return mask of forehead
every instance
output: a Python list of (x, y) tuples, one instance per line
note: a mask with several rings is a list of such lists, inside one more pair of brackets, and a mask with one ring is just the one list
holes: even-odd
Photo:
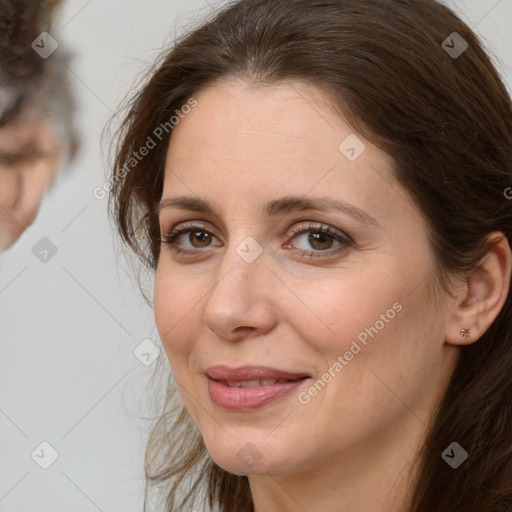
[(218, 83), (203, 90), (196, 96), (197, 106), (174, 128), (171, 139), (171, 148), (175, 149), (174, 140), (186, 138), (187, 149), (179, 144), (186, 154), (178, 148), (171, 157), (176, 159), (209, 157), (243, 161), (261, 160), (267, 155), (275, 159), (275, 151), (283, 151), (282, 157), (293, 158), (296, 150), (301, 149), (302, 156), (308, 151), (312, 155), (330, 142), (335, 146), (331, 149), (337, 150), (336, 141), (339, 137), (339, 122), (333, 114), (329, 113), (328, 101), (321, 92), (308, 85), (300, 83), (282, 83), (269, 86), (256, 86), (237, 80)]
[[(240, 81), (218, 83), (193, 96), (198, 103), (173, 129), (167, 156), (163, 196), (195, 195), (226, 204), (230, 201), (250, 200), (261, 203), (286, 195), (308, 195), (318, 197), (331, 197), (374, 210), (375, 215), (382, 215), (386, 209), (396, 210), (393, 214), (403, 213), (404, 208), (397, 193), (398, 185), (392, 175), (393, 162), (390, 156), (355, 133), (352, 127), (336, 113), (322, 92), (307, 84), (294, 82), (262, 87), (255, 87)], [(362, 146), (355, 148), (362, 153), (355, 159), (349, 159), (340, 149), (348, 137), (351, 142), (359, 140)]]

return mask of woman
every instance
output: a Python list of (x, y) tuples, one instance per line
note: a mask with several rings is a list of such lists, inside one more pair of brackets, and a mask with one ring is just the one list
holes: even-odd
[(164, 485), (168, 511), (189, 510), (192, 504), (208, 505), (223, 512), (259, 511), (504, 512), (512, 503), (512, 347), (511, 272), (512, 202), (506, 197), (512, 183), (512, 105), (505, 86), (473, 33), (450, 9), (433, 0), (239, 0), (169, 48), (143, 87), (136, 93), (118, 134), (110, 206), (121, 236), (155, 274), (154, 303), (156, 325), (176, 382), (169, 382), (165, 406), (149, 440), (146, 462), (147, 483)]

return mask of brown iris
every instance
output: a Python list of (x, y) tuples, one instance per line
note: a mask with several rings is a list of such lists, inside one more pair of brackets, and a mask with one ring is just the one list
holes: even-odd
[[(308, 241), (311, 245), (313, 247), (320, 250), (323, 249), (327, 249), (332, 246), (332, 236), (325, 233), (315, 233), (311, 232), (308, 237)], [(325, 242), (326, 239), (331, 239), (330, 241), (331, 243)], [(320, 244), (321, 246), (320, 248), (315, 244)], [(328, 246), (323, 246), (326, 244)]]

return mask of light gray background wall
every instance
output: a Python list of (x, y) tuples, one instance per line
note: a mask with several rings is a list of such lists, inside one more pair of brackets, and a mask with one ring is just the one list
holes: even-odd
[[(93, 198), (92, 190), (105, 182), (106, 160), (99, 143), (102, 129), (137, 76), (172, 36), (188, 28), (210, 8), (205, 0), (68, 0), (56, 24), (55, 36), (61, 47), (71, 47), (76, 55), (69, 69), (79, 103), (78, 123), (82, 136), (82, 152), (69, 174), (62, 176), (43, 204), (37, 220), (10, 251), (0, 254), (0, 512), (96, 512), (142, 511), (143, 494), (143, 459), (144, 445), (151, 422), (143, 419), (151, 388), (145, 388), (153, 367), (143, 365), (132, 352), (147, 337), (160, 346), (151, 312), (118, 260), (106, 214), (106, 201)], [(497, 66), (509, 85), (512, 81), (512, 0), (459, 0), (447, 2), (474, 28), (497, 59)], [(59, 251), (46, 264), (38, 260), (31, 249), (43, 237), (48, 237)], [(51, 462), (52, 450), (41, 443), (48, 442), (59, 456), (47, 470), (37, 465)]]

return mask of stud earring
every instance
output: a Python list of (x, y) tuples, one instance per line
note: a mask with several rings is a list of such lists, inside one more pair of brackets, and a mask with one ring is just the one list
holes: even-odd
[(467, 342), (470, 338), (470, 330), (466, 329), (462, 329), (460, 332), (460, 336), (462, 336), (463, 337), (465, 342)]

